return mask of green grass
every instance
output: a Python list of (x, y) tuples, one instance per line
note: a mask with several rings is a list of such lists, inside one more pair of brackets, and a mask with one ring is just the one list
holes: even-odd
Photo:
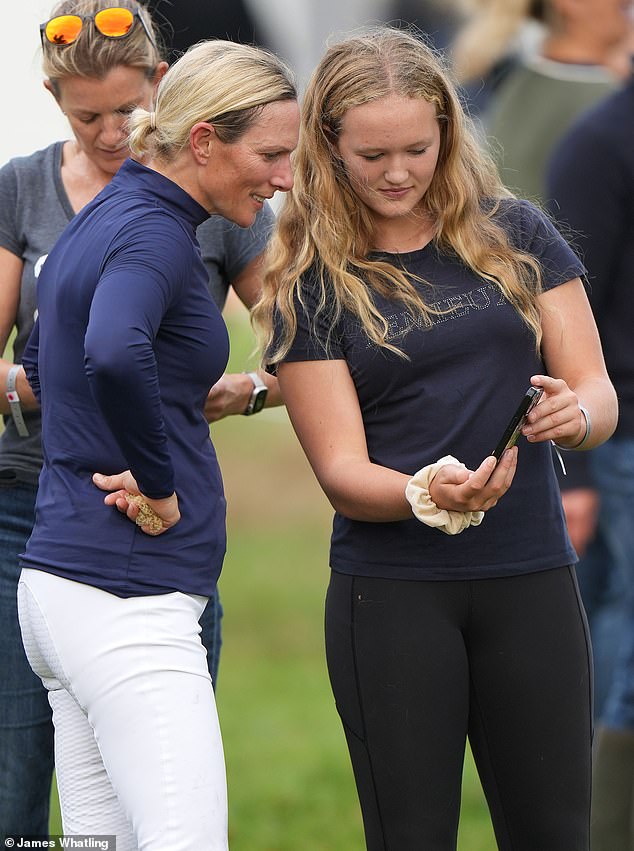
[[(282, 408), (250, 418), (232, 417), (211, 428), (222, 467), (228, 499), (228, 552), (220, 584), (221, 598), (225, 609), (224, 634), (217, 697), (226, 754), (230, 810), (230, 844), (233, 851), (363, 851), (362, 827), (348, 754), (328, 682), (323, 649), (323, 602), (328, 579), (327, 559), (331, 512), (309, 469)], [(459, 851), (491, 851), (496, 847), (481, 790), (470, 754), (466, 755)], [(246, 369), (251, 338), (243, 316), (230, 313), (233, 370)], [(57, 808), (52, 818), (52, 833), (61, 832)]]

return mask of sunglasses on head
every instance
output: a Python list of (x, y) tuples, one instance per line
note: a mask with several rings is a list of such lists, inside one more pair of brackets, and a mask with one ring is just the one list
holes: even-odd
[(92, 20), (97, 31), (105, 37), (115, 39), (126, 37), (131, 32), (136, 20), (140, 22), (149, 41), (156, 47), (155, 42), (145, 22), (137, 9), (133, 10), (122, 7), (109, 7), (89, 16), (83, 16), (71, 14), (57, 16), (40, 25), (40, 34), (43, 45), (45, 40), (51, 44), (62, 46), (69, 45), (76, 41), (80, 34), (85, 23)]

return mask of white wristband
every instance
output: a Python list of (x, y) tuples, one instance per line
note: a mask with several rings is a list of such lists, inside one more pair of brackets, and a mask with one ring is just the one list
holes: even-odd
[(20, 364), (15, 364), (9, 370), (7, 374), (6, 395), (10, 408), (10, 412), (19, 436), (24, 437), (29, 436), (29, 432), (24, 420), (19, 396), (16, 389), (16, 377), (21, 368)]
[(449, 510), (439, 509), (430, 497), (429, 487), (433, 479), (441, 467), (450, 464), (456, 465), (466, 469), (465, 465), (449, 454), (436, 462), (421, 469), (410, 479), (406, 487), (405, 495), (411, 506), (414, 514), (418, 520), (447, 534), (453, 535), (458, 534), (471, 525), (480, 525), (484, 516), (484, 511), (470, 511), (464, 512)]

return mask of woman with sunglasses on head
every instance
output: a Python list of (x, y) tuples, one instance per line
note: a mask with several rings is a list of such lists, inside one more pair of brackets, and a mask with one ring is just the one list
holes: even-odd
[[(167, 67), (157, 46), (156, 28), (147, 11), (134, 0), (125, 0), (114, 8), (105, 0), (69, 0), (54, 7), (52, 19), (41, 26), (46, 85), (68, 117), (74, 136), (27, 157), (16, 158), (0, 170), (0, 332), (3, 349), (14, 326), (17, 331), (13, 346), (15, 363), (0, 360), (0, 385), (11, 392), (11, 404), (2, 391), (0, 403), (6, 426), (0, 440), (0, 555), (2, 622), (0, 637), (0, 834), (46, 835), (53, 761), (53, 730), (47, 694), (26, 660), (18, 625), (16, 597), (20, 557), (33, 526), (38, 477), (42, 461), (39, 408), (19, 364), (34, 321), (36, 280), (47, 254), (70, 220), (112, 179), (127, 155), (127, 119), (137, 105), (150, 106), (154, 89)], [(218, 215), (203, 221), (197, 232), (208, 276), (210, 294), (222, 309), (230, 284), (248, 307), (256, 300), (260, 284), (260, 259), (274, 215), (267, 206), (257, 214), (253, 227), (242, 228)], [(207, 420), (258, 409), (265, 395), (258, 376), (226, 374), (211, 389), (206, 404)], [(216, 682), (220, 641), (221, 605), (214, 589), (200, 621), (212, 681)], [(267, 404), (275, 404), (280, 397), (269, 377)]]
[[(482, 154), (451, 79), (438, 55), (412, 33), (381, 27), (332, 45), (316, 68), (305, 93), (293, 188), (279, 213), (261, 300), (253, 315), (264, 337), (265, 363), (277, 372), (288, 413), (317, 478), (336, 511), (330, 550), (331, 575), (326, 604), (326, 649), (330, 678), (352, 760), (369, 851), (455, 851), (466, 740), (470, 740), (501, 851), (587, 851), (590, 801), (591, 681), (587, 634), (572, 565), (576, 557), (567, 536), (549, 441), (574, 450), (598, 445), (613, 433), (617, 414), (616, 396), (606, 372), (596, 327), (580, 278), (582, 264), (545, 216), (504, 189), (491, 162)], [(527, 439), (494, 457), (507, 423), (530, 385), (544, 393), (521, 430)]]

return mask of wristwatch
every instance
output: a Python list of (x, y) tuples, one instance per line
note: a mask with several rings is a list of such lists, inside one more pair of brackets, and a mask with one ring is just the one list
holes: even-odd
[(254, 386), (247, 406), (243, 414), (247, 416), (253, 415), (261, 411), (264, 406), (266, 400), (268, 389), (266, 385), (259, 376), (257, 372), (244, 373), (252, 380)]

